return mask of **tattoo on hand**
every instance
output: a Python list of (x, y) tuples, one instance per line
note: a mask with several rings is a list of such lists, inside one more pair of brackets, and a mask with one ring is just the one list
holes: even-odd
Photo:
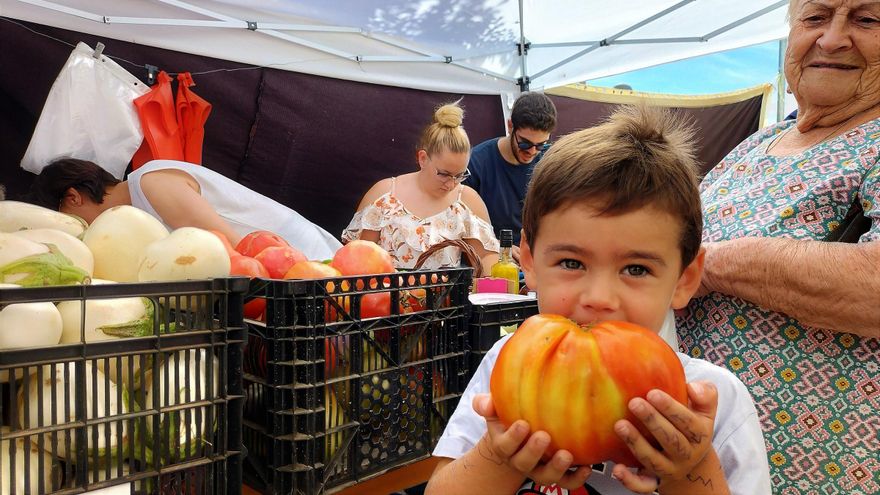
[(693, 431), (690, 427), (688, 420), (680, 415), (676, 414), (670, 416), (670, 419), (675, 423), (682, 424), (684, 429), (682, 431), (689, 440), (694, 443), (701, 443), (703, 439), (704, 435), (701, 433)]
[(714, 486), (711, 478), (707, 479), (700, 475), (694, 475), (690, 473), (685, 477), (691, 482), (694, 483), (700, 483), (705, 487), (710, 488), (714, 490)]
[(676, 434), (671, 436), (667, 436), (668, 440), (672, 447), (672, 449), (678, 457), (686, 459), (690, 459), (692, 453), (686, 446), (681, 444), (680, 439)]

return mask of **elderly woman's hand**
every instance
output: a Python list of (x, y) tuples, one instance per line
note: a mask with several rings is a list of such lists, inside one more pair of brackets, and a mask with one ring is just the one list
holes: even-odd
[(704, 268), (701, 280), (701, 285), (693, 297), (695, 298), (702, 297), (713, 291), (718, 291), (719, 289), (712, 275), (713, 264), (716, 260), (715, 254), (717, 253), (717, 249), (724, 241), (720, 242), (704, 242), (700, 245), (705, 251)]

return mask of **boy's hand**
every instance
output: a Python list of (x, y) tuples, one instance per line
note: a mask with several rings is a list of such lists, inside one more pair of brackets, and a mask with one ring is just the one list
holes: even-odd
[(478, 394), (473, 401), (473, 409), (486, 419), (488, 430), (477, 445), (477, 449), (483, 457), (499, 464), (504, 464), (539, 484), (546, 485), (554, 484), (570, 490), (583, 486), (591, 471), (591, 467), (580, 467), (573, 471), (569, 471), (573, 459), (570, 452), (559, 449), (546, 463), (543, 459), (550, 441), (550, 435), (543, 431), (537, 431), (530, 435), (530, 429), (527, 422), (519, 420), (512, 424), (509, 428), (505, 428), (496, 415), (493, 402), (488, 394)]
[(628, 420), (620, 420), (615, 425), (615, 431), (643, 466), (638, 473), (634, 473), (621, 464), (615, 465), (613, 473), (626, 487), (635, 492), (650, 493), (665, 483), (683, 479), (701, 462), (711, 447), (717, 403), (717, 389), (709, 382), (695, 382), (688, 384), (689, 408), (681, 404), (664, 392), (657, 390), (649, 391), (647, 401), (637, 397), (629, 402), (629, 409), (647, 428), (660, 445), (661, 450), (655, 449)]

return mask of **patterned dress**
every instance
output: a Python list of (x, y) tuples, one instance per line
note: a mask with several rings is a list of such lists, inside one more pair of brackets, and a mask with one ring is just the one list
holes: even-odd
[[(728, 367), (749, 387), (758, 409), (767, 445), (772, 481), (776, 495), (880, 494), (880, 321), (875, 339), (806, 326), (784, 314), (768, 311), (742, 299), (714, 293), (693, 301), (677, 322), (683, 352)], [(880, 241), (880, 119), (871, 121), (797, 155), (777, 157), (766, 154), (767, 148), (779, 133), (794, 125), (793, 121), (779, 123), (748, 138), (707, 174), (700, 187), (705, 212), (703, 241), (718, 241), (748, 236), (822, 240), (838, 226), (857, 194), (866, 215), (873, 219), (871, 229), (859, 242)]]
[[(422, 218), (410, 212), (394, 193), (396, 177), (392, 181), (391, 190), (378, 198), (355, 214), (347, 228), (341, 233), (344, 244), (359, 238), (362, 230), (371, 230), (380, 232), (378, 244), (391, 254), (397, 268), (412, 268), (421, 254), (431, 246), (450, 239), (477, 239), (487, 251), (498, 252), (500, 248), (491, 225), (475, 214), (471, 210), (460, 198), (464, 186), (460, 186), (457, 199), (445, 209), (429, 217)], [(430, 269), (459, 266), (461, 254), (460, 248), (450, 246), (435, 252), (427, 259), (422, 268)]]

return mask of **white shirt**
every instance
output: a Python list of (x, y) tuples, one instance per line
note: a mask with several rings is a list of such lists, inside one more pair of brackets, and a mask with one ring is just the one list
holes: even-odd
[[(767, 453), (754, 404), (744, 384), (729, 371), (703, 360), (691, 358), (678, 352), (688, 382), (703, 380), (712, 382), (718, 388), (718, 405), (714, 427), (713, 444), (719, 458), (732, 494), (741, 495), (769, 495), (771, 491)], [(479, 393), (488, 393), (491, 373), (501, 348), (512, 335), (507, 335), (497, 342), (484, 358), (468, 385), (433, 452), (434, 456), (452, 458), (460, 457), (473, 448), (486, 431), (486, 421), (472, 409), (473, 397)], [(593, 465), (593, 472), (587, 482), (590, 487), (569, 492), (559, 487), (533, 487), (530, 480), (517, 493), (628, 495), (633, 493), (610, 476), (613, 463), (608, 462), (603, 465)]]
[(295, 211), (232, 180), (205, 167), (175, 160), (154, 160), (143, 165), (128, 176), (127, 182), (131, 196), (132, 205), (149, 213), (161, 221), (162, 219), (144, 195), (140, 185), (142, 175), (159, 170), (172, 169), (182, 171), (193, 177), (199, 183), (200, 193), (223, 219), (239, 234), (243, 236), (256, 230), (267, 230), (279, 235), (311, 260), (331, 259), (341, 243), (333, 236)]

